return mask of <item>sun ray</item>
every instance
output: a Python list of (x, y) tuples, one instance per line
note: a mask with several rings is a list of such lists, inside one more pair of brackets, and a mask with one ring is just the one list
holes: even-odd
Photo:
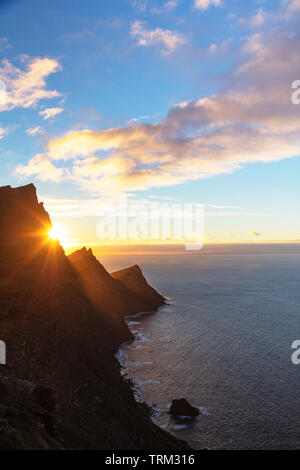
[(65, 228), (60, 226), (53, 226), (48, 233), (48, 235), (51, 240), (58, 241), (63, 245), (66, 241), (67, 243), (67, 232)]

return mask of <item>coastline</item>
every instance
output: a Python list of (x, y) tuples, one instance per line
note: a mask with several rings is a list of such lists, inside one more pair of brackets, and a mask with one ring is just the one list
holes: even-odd
[(143, 397), (140, 389), (138, 384), (135, 379), (130, 373), (128, 369), (129, 362), (126, 359), (126, 353), (131, 345), (137, 344), (137, 347), (139, 347), (141, 343), (145, 341), (143, 338), (144, 335), (140, 334), (134, 329), (130, 328), (136, 324), (141, 322), (134, 321), (143, 316), (154, 314), (157, 312), (151, 311), (149, 312), (140, 312), (133, 315), (129, 315), (125, 317), (125, 322), (133, 338), (123, 342), (120, 346), (115, 356), (119, 364), (120, 368), (120, 374), (125, 382), (129, 384), (134, 395), (136, 402), (145, 404), (149, 409), (153, 410), (153, 406), (145, 401)]
[(50, 217), (38, 199), (34, 185), (13, 188), (8, 186), (0, 188), (0, 233), (1, 245), (0, 254), (1, 266), (0, 289), (1, 340), (8, 346), (8, 361), (0, 367), (0, 449), (7, 450), (73, 450), (180, 450), (189, 449), (186, 443), (164, 432), (149, 419), (151, 411), (146, 405), (135, 401), (130, 385), (125, 383), (120, 376), (120, 368), (114, 356), (123, 342), (134, 338), (124, 320), (124, 315), (147, 310), (156, 310), (164, 301), (163, 297), (149, 285), (137, 264), (111, 274), (97, 260), (90, 249), (84, 248), (67, 257), (58, 240), (51, 240), (47, 234), (52, 226)]
[[(193, 450), (185, 440), (178, 438), (175, 434), (156, 423), (153, 419), (157, 412), (153, 404), (146, 401), (141, 391), (141, 387), (130, 373), (127, 367), (129, 362), (126, 359), (126, 351), (130, 345), (138, 343), (138, 345), (144, 341), (132, 327), (136, 323), (135, 320), (150, 315), (157, 314), (164, 305), (163, 305), (154, 311), (137, 312), (138, 313), (125, 316), (124, 319), (128, 329), (133, 339), (128, 339), (120, 344), (118, 350), (114, 355), (114, 357), (117, 361), (119, 368), (121, 378), (123, 382), (129, 389), (134, 399), (136, 406), (141, 407), (146, 410), (147, 418), (150, 422), (150, 424), (156, 428), (156, 430), (163, 434), (165, 438), (171, 439), (170, 440), (171, 447), (163, 450), (179, 449), (177, 450)], [(143, 449), (147, 451), (151, 449)], [(174, 448), (172, 445), (173, 442)]]
[[(146, 316), (158, 314), (159, 310), (167, 305), (160, 306), (156, 311), (140, 312), (133, 315), (129, 315), (125, 317), (126, 324), (133, 338), (122, 343), (121, 344), (115, 356), (120, 366), (120, 374), (125, 383), (129, 386), (133, 394), (136, 403), (145, 406), (149, 411), (149, 417), (152, 423), (163, 432), (166, 433), (174, 439), (183, 443), (190, 449), (192, 449), (185, 440), (181, 439), (173, 432), (165, 426), (158, 423), (155, 419), (164, 414), (168, 414), (168, 409), (163, 410), (158, 410), (152, 402), (147, 401), (143, 393), (143, 389), (147, 384), (155, 382), (150, 378), (142, 381), (138, 379), (129, 371), (130, 362), (127, 356), (130, 349), (136, 349), (142, 346), (143, 343), (150, 341), (149, 335), (138, 332), (133, 326), (138, 325), (142, 322), (136, 322), (137, 318), (142, 320)], [(182, 429), (188, 426), (188, 424), (181, 422), (180, 418), (178, 422), (174, 422), (173, 430)], [(133, 364), (144, 365), (152, 364), (152, 362), (146, 361), (135, 362), (135, 360)], [(171, 404), (171, 400), (168, 404), (168, 408)]]

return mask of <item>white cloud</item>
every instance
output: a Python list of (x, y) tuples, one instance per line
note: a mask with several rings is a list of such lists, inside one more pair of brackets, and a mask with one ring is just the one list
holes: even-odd
[(249, 235), (253, 237), (261, 237), (261, 234), (255, 231), (251, 231), (253, 232), (249, 232)]
[(151, 11), (151, 13), (158, 14), (166, 13), (171, 11), (175, 9), (178, 5), (179, 4), (179, 0), (170, 0), (166, 2), (165, 2), (161, 8), (153, 8)]
[(40, 126), (36, 126), (33, 128), (28, 128), (26, 131), (27, 134), (33, 136), (40, 134), (43, 134), (44, 132), (44, 131)]
[(39, 112), (39, 115), (42, 116), (44, 120), (52, 119), (57, 115), (63, 112), (64, 110), (64, 108), (60, 108), (58, 107), (56, 108), (47, 108), (44, 110)]
[(13, 66), (8, 60), (4, 59), (0, 68), (0, 79), (4, 83), (6, 90), (5, 100), (1, 100), (0, 105), (0, 111), (7, 111), (16, 108), (26, 108), (35, 107), (38, 102), (43, 99), (50, 99), (61, 95), (55, 90), (47, 90), (46, 85), (46, 78), (51, 74), (61, 70), (59, 63), (55, 60), (47, 58), (38, 58), (30, 59), (26, 56), (22, 56), (22, 60), (25, 64), (25, 71)]
[(211, 6), (220, 6), (222, 5), (222, 1), (220, 0), (194, 0), (194, 7), (197, 9), (206, 10)]
[(51, 196), (41, 196), (40, 199), (43, 200), (46, 209), (50, 212), (52, 217), (58, 218), (63, 217), (79, 217), (100, 216), (103, 214), (104, 206), (102, 199), (73, 199), (59, 198)]
[(145, 28), (145, 23), (141, 21), (137, 21), (132, 24), (130, 33), (132, 37), (137, 40), (137, 44), (144, 47), (155, 46), (163, 46), (162, 53), (165, 55), (171, 54), (173, 52), (179, 47), (186, 43), (186, 39), (180, 34), (174, 31), (168, 30), (164, 30), (160, 28), (156, 28), (155, 30), (149, 30)]
[(227, 52), (232, 42), (232, 38), (226, 38), (218, 44), (214, 43), (212, 43), (209, 47), (209, 52), (212, 53), (221, 53), (223, 54)]
[(244, 25), (249, 26), (254, 29), (259, 28), (266, 23), (267, 19), (272, 19), (273, 17), (273, 21), (277, 16), (278, 15), (270, 15), (272, 14), (266, 12), (263, 8), (260, 8), (254, 16), (250, 17), (242, 17), (238, 20), (240, 24)]
[(266, 12), (262, 9), (264, 8), (260, 8), (256, 15), (253, 16), (250, 22), (251, 22), (251, 25), (255, 27), (259, 27), (261, 26), (265, 23), (266, 19)]
[(165, 118), (155, 123), (137, 123), (105, 130), (89, 130), (71, 131), (58, 138), (54, 137), (48, 141), (44, 153), (32, 158), (27, 165), (19, 166), (17, 170), (19, 174), (32, 175), (42, 179), (49, 178), (59, 180), (67, 179), (76, 183), (85, 191), (99, 195), (136, 191), (179, 184), (187, 181), (205, 178), (224, 173), (230, 173), (246, 164), (257, 162), (269, 162), (299, 156), (300, 140), (300, 107), (291, 104), (291, 83), (299, 73), (299, 34), (291, 28), (294, 22), (287, 23), (285, 29), (267, 32), (250, 36), (241, 50), (242, 61), (235, 71), (230, 74), (230, 86), (217, 94), (179, 103), (173, 106)]
[(205, 204), (205, 206), (210, 207), (214, 209), (231, 209), (240, 210), (244, 209), (244, 207), (238, 206), (229, 205), (209, 204)]
[(0, 126), (0, 140), (6, 135), (7, 131), (8, 130)]
[(33, 176), (38, 175), (39, 180), (44, 181), (48, 181), (57, 182), (61, 181), (66, 174), (66, 170), (64, 169), (57, 168), (42, 154), (38, 154), (31, 159), (28, 165), (19, 165), (16, 169), (16, 174), (24, 176)]
[(140, 121), (148, 119), (152, 119), (159, 116), (159, 113), (155, 113), (151, 115), (144, 115), (134, 118), (130, 119), (128, 122), (128, 124), (133, 124)]

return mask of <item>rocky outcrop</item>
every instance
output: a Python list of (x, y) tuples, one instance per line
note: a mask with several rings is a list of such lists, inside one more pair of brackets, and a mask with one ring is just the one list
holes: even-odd
[(43, 207), (43, 203), (39, 203), (36, 193), (36, 189), (32, 183), (28, 185), (15, 188), (8, 186), (0, 187), (0, 238), (1, 242), (21, 242), (23, 245), (27, 238), (33, 239), (34, 238), (44, 237), (47, 232), (51, 229), (51, 222), (48, 214)]
[[(45, 235), (51, 226), (49, 216), (37, 199), (34, 185), (29, 185), (22, 188), (0, 187), (0, 337), (7, 345), (7, 365), (0, 365), (0, 448), (51, 449), (174, 449), (187, 448), (184, 444), (158, 428), (151, 422), (147, 406), (136, 403), (130, 386), (121, 378), (119, 366), (114, 356), (121, 342), (132, 338), (122, 315), (118, 312), (114, 301), (109, 306), (106, 301), (114, 280), (95, 260), (91, 252), (83, 253), (87, 268), (91, 262), (88, 282), (82, 274), (81, 262), (71, 262), (58, 242), (53, 242)], [(107, 284), (107, 295), (90, 295), (93, 275), (100, 281), (99, 291)]]
[(135, 264), (134, 266), (115, 272), (111, 274), (112, 277), (121, 281), (129, 290), (142, 297), (143, 297), (145, 304), (145, 310), (156, 310), (157, 308), (165, 303), (164, 297), (160, 294), (152, 287), (148, 284), (139, 266)]
[[(164, 301), (162, 297), (149, 285), (143, 276), (140, 268), (136, 267), (125, 270), (128, 274), (119, 278), (117, 273), (110, 275), (93, 254), (91, 249), (82, 248), (71, 254), (68, 258), (73, 268), (77, 274), (90, 300), (98, 307), (106, 312), (109, 312), (112, 318), (136, 313), (149, 310), (156, 310)], [(129, 287), (134, 285), (134, 289)]]
[(186, 399), (182, 398), (181, 399), (177, 399), (173, 400), (170, 409), (170, 414), (176, 417), (194, 417), (199, 416), (200, 412), (198, 408), (191, 405), (190, 404)]

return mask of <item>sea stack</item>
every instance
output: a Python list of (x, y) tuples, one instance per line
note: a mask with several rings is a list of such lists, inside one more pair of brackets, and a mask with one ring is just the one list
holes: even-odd
[(170, 409), (170, 414), (176, 417), (195, 417), (199, 415), (200, 414), (200, 410), (196, 407), (192, 406), (185, 398), (180, 398), (182, 399), (177, 399), (173, 400)]

